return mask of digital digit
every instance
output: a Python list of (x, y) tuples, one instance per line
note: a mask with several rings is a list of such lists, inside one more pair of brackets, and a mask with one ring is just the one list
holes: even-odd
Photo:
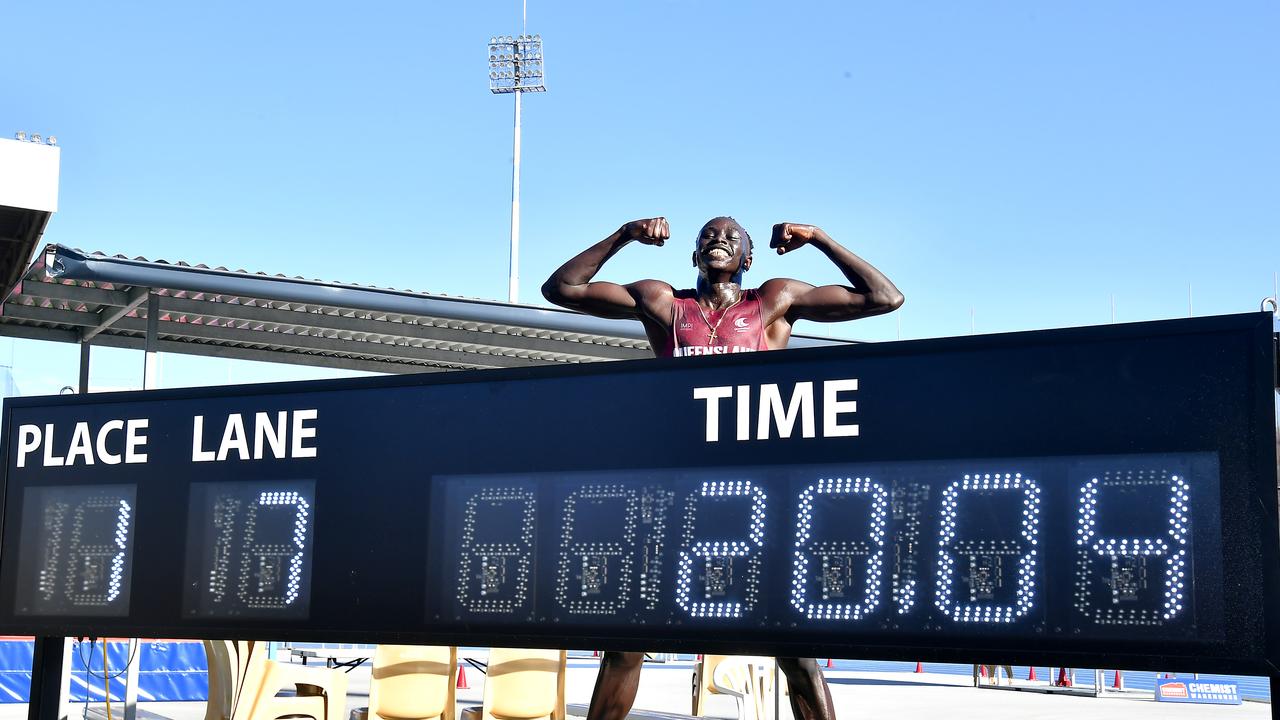
[(237, 597), (245, 607), (256, 609), (282, 609), (291, 605), (299, 599), (311, 521), (311, 503), (296, 491), (260, 491), (255, 501), (249, 502), (246, 512)]
[(634, 546), (639, 502), (635, 491), (620, 485), (596, 485), (583, 487), (571, 493), (563, 503), (561, 542), (556, 588), (557, 602), (571, 614), (612, 615), (624, 608), (629, 598), (635, 562)]
[[(1010, 623), (1027, 615), (1035, 604), (1040, 489), (1034, 481), (1017, 474), (967, 475), (947, 486), (942, 494), (935, 604), (940, 611), (955, 622)], [(1016, 526), (1008, 522), (1009, 517), (1019, 517)]]
[(30, 581), (30, 586), (20, 592), (19, 612), (34, 614), (62, 614), (80, 612), (103, 614), (124, 614), (127, 610), (132, 545), (135, 486), (129, 485), (115, 486), (80, 486), (28, 489), (22, 531), (22, 545), (33, 549), (23, 558), (21, 575)]
[(471, 612), (512, 614), (531, 607), (531, 581), (536, 503), (534, 492), (529, 488), (507, 486), (483, 488), (471, 494), (464, 505), (462, 529), (461, 556), (458, 566), (457, 599), (460, 606)]
[(892, 544), (893, 553), (891, 571), (894, 598), (898, 615), (906, 615), (915, 608), (918, 581), (921, 574), (919, 552), (921, 546), (922, 520), (927, 510), (930, 486), (922, 483), (897, 479), (892, 482), (890, 493), (890, 502), (892, 525)]
[[(704, 481), (700, 489), (689, 496), (686, 506), (682, 548), (677, 567), (676, 604), (693, 617), (740, 618), (752, 610), (758, 600), (761, 552), (764, 536), (767, 497), (762, 488), (748, 480)], [(712, 540), (698, 539), (708, 527), (712, 532), (736, 529), (733, 537)], [(745, 516), (747, 523), (743, 533), (742, 520)], [(695, 594), (695, 585), (701, 590)]]
[(1076, 609), (1100, 625), (1160, 626), (1182, 614), (1187, 585), (1189, 528), (1189, 486), (1183, 477), (1166, 471), (1129, 470), (1105, 473), (1086, 482), (1080, 489), (1077, 528), (1078, 557), (1075, 599)]
[(76, 505), (72, 514), (68, 553), (65, 594), (68, 600), (78, 606), (106, 605), (119, 597), (129, 543), (132, 509), (127, 499), (98, 495)]
[(247, 483), (239, 482), (193, 484), (189, 520), (184, 612), (190, 615), (261, 617), (305, 617), (309, 611), (309, 585), (315, 509), (314, 483), (308, 481)]
[[(810, 619), (833, 620), (859, 620), (874, 611), (879, 602), (884, 560), (884, 543), (888, 496), (883, 486), (864, 478), (821, 479), (801, 492), (798, 499), (791, 599), (792, 605)], [(869, 501), (865, 512), (860, 507), (850, 508), (852, 500)], [(849, 529), (854, 531), (846, 537), (834, 537)], [(813, 538), (820, 530), (824, 539)], [(810, 593), (820, 595), (820, 599), (812, 599)], [(865, 525), (855, 518), (865, 518)]]

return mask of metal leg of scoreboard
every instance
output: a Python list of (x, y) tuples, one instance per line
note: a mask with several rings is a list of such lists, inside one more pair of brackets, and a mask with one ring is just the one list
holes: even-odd
[(131, 638), (129, 642), (129, 656), (130, 661), (126, 671), (126, 675), (124, 715), (125, 720), (136, 720), (137, 714), (138, 684), (140, 676), (141, 654), (141, 639)]
[(1280, 675), (1272, 674), (1269, 679), (1270, 681), (1270, 687), (1271, 701), (1270, 706), (1271, 710), (1270, 715), (1273, 720), (1280, 720), (1280, 705), (1277, 701), (1280, 697)]
[(69, 656), (70, 646), (66, 638), (60, 637), (35, 637), (28, 713), (28, 720), (64, 720), (70, 712), (66, 703), (69, 682), (68, 677), (71, 669)]

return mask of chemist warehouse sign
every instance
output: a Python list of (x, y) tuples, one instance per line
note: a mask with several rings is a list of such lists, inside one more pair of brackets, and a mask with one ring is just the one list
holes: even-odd
[(1184, 678), (1163, 678), (1157, 680), (1155, 699), (1160, 702), (1201, 704), (1222, 704), (1239, 705), (1241, 701), (1237, 682), (1220, 680), (1214, 681), (1188, 680)]

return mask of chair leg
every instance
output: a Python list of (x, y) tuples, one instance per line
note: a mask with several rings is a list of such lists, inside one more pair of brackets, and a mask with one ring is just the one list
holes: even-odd
[(325, 697), (326, 720), (344, 720), (343, 716), (345, 711), (348, 680), (346, 673), (335, 672)]

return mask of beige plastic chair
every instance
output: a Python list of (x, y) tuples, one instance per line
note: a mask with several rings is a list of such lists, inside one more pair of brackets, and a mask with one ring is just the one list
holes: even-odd
[(763, 720), (767, 717), (765, 695), (772, 690), (772, 669), (775, 663), (773, 658), (741, 656), (704, 655), (702, 661), (694, 664), (692, 716), (704, 716), (710, 695), (725, 695), (735, 698), (739, 720)]
[(368, 720), (453, 720), (456, 716), (456, 702), (457, 652), (455, 647), (387, 645), (379, 645), (374, 654), (369, 696)]
[(486, 672), (482, 707), (467, 707), (462, 714), (462, 720), (565, 720), (565, 683), (568, 651), (491, 648)]
[[(347, 678), (341, 671), (297, 666), (271, 661), (266, 658), (266, 643), (253, 641), (204, 641), (209, 671), (209, 697), (205, 720), (276, 720), (281, 717), (296, 716), (310, 717), (314, 720), (344, 720)], [(295, 696), (276, 696), (289, 685), (297, 692)]]

